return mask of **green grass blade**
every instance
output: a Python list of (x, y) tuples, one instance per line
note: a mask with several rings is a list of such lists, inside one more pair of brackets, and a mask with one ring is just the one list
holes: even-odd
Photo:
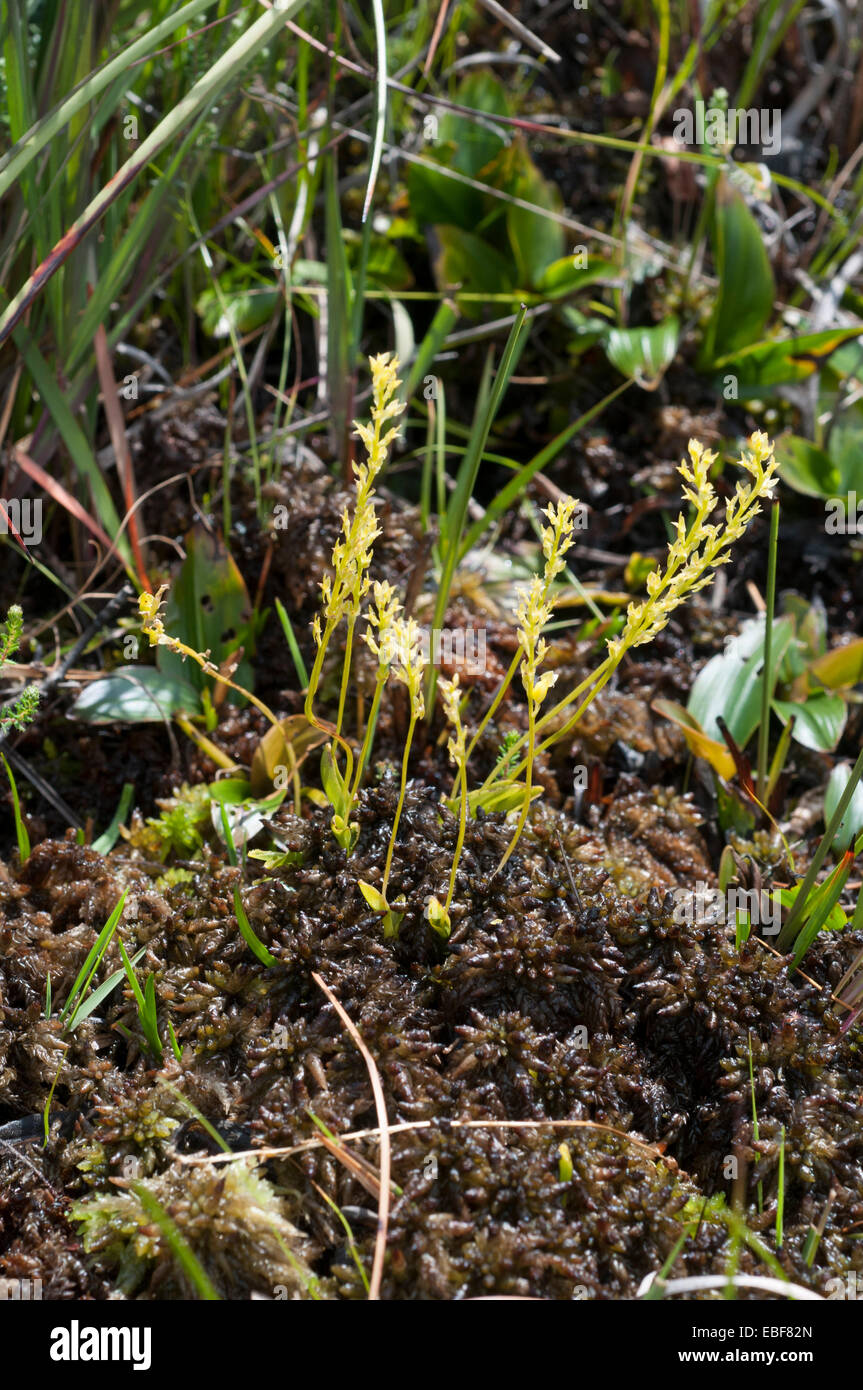
[(217, 1292), (197, 1257), (183, 1238), (171, 1217), (155, 1196), (149, 1191), (143, 1182), (131, 1182), (130, 1186), (147, 1214), (159, 1227), (174, 1257), (197, 1291), (201, 1299), (208, 1301), (221, 1301)]
[(277, 960), (257, 937), (253, 931), (240, 896), (239, 887), (234, 885), (234, 900), (235, 914), (240, 932), (249, 947), (258, 960), (266, 966), (272, 966), (278, 964)]
[(301, 5), (302, 0), (286, 0), (263, 13), (154, 128), (112, 178), (96, 195), (68, 230), (49, 258), (37, 267), (0, 316), (0, 344), (9, 335), (41, 288), (55, 273), (87, 232), (99, 222), (120, 193), (140, 175), (162, 148), (183, 131), (205, 109), (211, 109), (227, 86), (261, 49), (271, 42)]
[(783, 1126), (781, 1132), (781, 1140), (778, 1169), (778, 1185), (776, 1223), (776, 1241), (777, 1249), (781, 1249), (783, 1243), (784, 1233), (785, 1172), (785, 1127)]
[[(71, 1032), (97, 1009), (102, 1002), (121, 982), (125, 976), (125, 968), (122, 967), (115, 971), (99, 986), (83, 1000), (70, 1019), (66, 1031)], [(132, 959), (131, 963), (134, 967), (146, 952), (146, 947), (142, 947)]]
[(308, 685), (308, 673), (289, 617), (280, 599), (276, 598), (275, 605), (285, 638), (289, 648), (301, 688), (304, 691)]
[[(469, 443), (460, 468), (456, 487), (447, 509), (445, 554), (433, 619), (433, 630), (442, 627), (459, 552), (464, 524), (485, 447), (496, 415), (527, 338), (526, 309), (522, 304), (512, 326), (493, 385), (480, 399)], [(431, 666), (428, 705), (432, 704), (436, 680), (435, 668)]]
[(863, 751), (861, 751), (850, 774), (845, 788), (803, 879), (788, 917), (783, 926), (776, 943), (777, 949), (782, 953), (795, 941), (799, 928), (798, 921), (852, 798), (855, 789), (863, 773)]
[[(15, 143), (0, 159), (0, 198), (17, 182), (23, 172), (37, 156), (70, 122), (77, 113), (86, 109), (94, 98), (124, 74), (146, 54), (155, 50), (162, 41), (205, 9), (213, 5), (216, 0), (191, 0), (188, 4), (148, 31), (139, 39), (124, 48), (118, 55), (92, 74), (42, 118), (29, 126)], [(128, 84), (124, 82), (118, 89), (118, 93)]]
[(372, 0), (376, 47), (376, 85), (375, 124), (368, 182), (362, 214), (363, 223), (367, 221), (375, 189), (382, 156), (387, 110), (387, 55), (386, 26), (382, 0)]
[(18, 791), (14, 776), (10, 766), (4, 754), (0, 754), (9, 782), (12, 794), (13, 804), (13, 809), (19, 857), (22, 866), (30, 856), (31, 848), (29, 835), (22, 816)]
[(79, 995), (84, 995), (112, 937), (119, 921), (124, 907), (128, 889), (124, 889), (119, 900), (88, 954), (75, 981), (71, 992), (59, 1016), (62, 1022), (75, 1006)]
[(119, 836), (120, 827), (126, 819), (134, 793), (134, 784), (126, 782), (123, 786), (120, 799), (113, 818), (109, 826), (103, 834), (93, 841), (92, 848), (99, 854), (107, 855), (114, 846)]
[(429, 327), (423, 338), (402, 389), (402, 398), (405, 402), (409, 401), (426, 375), (446, 338), (453, 328), (458, 318), (458, 308), (452, 300), (444, 299), (439, 306)]
[(80, 477), (86, 479), (90, 486), (102, 528), (109, 537), (115, 538), (117, 549), (131, 573), (132, 567), (131, 549), (125, 536), (119, 536), (120, 520), (103, 475), (84, 434), (54, 376), (36, 344), (24, 329), (16, 329), (14, 335), (15, 342), (37, 389), (59, 433), (71, 456)]
[(490, 503), (482, 519), (474, 523), (466, 533), (460, 550), (459, 559), (463, 558), (477, 544), (487, 529), (517, 502), (535, 474), (552, 462), (575, 435), (606, 409), (616, 397), (631, 387), (632, 381), (625, 381), (568, 426), (531, 460), (521, 468)]

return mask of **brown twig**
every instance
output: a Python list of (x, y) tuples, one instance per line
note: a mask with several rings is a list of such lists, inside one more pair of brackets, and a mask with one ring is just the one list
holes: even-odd
[(380, 1141), (380, 1187), (378, 1201), (378, 1220), (372, 1271), (369, 1288), (369, 1301), (379, 1301), (386, 1242), (389, 1213), (391, 1156), (390, 1131), (382, 1085), (376, 1064), (356, 1027), (342, 1006), (317, 972), (312, 972), (312, 978), (329, 1000), (361, 1054), (368, 1070), (378, 1118)]

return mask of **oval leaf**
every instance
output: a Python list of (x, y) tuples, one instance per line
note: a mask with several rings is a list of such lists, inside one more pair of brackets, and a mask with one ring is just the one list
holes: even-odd
[(187, 681), (152, 667), (140, 666), (113, 673), (86, 686), (68, 711), (68, 717), (94, 724), (163, 722), (178, 713), (193, 714), (199, 710), (200, 695)]
[[(836, 852), (843, 853), (848, 849), (851, 842), (863, 828), (863, 783), (858, 783), (852, 795), (851, 801), (840, 823), (831, 847)], [(832, 770), (825, 793), (824, 816), (827, 825), (836, 809), (849, 780), (851, 769), (848, 763), (839, 763)]]
[(679, 320), (673, 315), (654, 327), (622, 329), (615, 328), (610, 331), (606, 343), (606, 350), (610, 361), (622, 374), (633, 379), (645, 390), (655, 390), (676, 352), (679, 335)]
[(835, 749), (844, 730), (847, 716), (846, 704), (840, 696), (832, 696), (822, 692), (817, 692), (802, 702), (774, 700), (773, 707), (784, 725), (792, 715), (795, 719), (792, 735), (795, 741), (805, 747), (816, 751), (829, 752)]

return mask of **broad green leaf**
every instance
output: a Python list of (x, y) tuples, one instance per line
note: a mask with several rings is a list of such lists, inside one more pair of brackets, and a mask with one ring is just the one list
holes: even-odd
[(487, 68), (468, 75), (460, 84), (456, 99), (459, 104), (492, 118), (484, 121), (473, 116), (465, 116), (452, 112), (445, 112), (439, 117), (437, 137), (441, 142), (452, 142), (455, 148), (452, 164), (459, 172), (475, 178), (498, 153), (510, 133), (503, 127), (494, 127), (493, 116), (509, 116), (510, 110), (505, 86)]
[(475, 234), (447, 226), (437, 229), (441, 250), (435, 266), (438, 281), (442, 288), (458, 287), (468, 291), (495, 294), (515, 289), (515, 266), (490, 244)]
[(741, 398), (772, 394), (775, 387), (804, 380), (813, 375), (838, 347), (861, 334), (859, 326), (850, 329), (830, 330), (777, 340), (766, 340), (732, 352), (714, 362), (713, 367), (727, 375), (733, 375), (736, 381), (737, 393)]
[(349, 798), (348, 791), (343, 778), (337, 766), (330, 745), (323, 749), (321, 760), (321, 776), (323, 787), (329, 802), (337, 816), (344, 820), (347, 814), (349, 806)]
[(837, 495), (840, 479), (838, 469), (828, 454), (800, 436), (787, 433), (777, 438), (775, 451), (779, 464), (779, 473), (782, 480), (799, 493), (816, 498), (826, 498)]
[[(444, 163), (433, 168), (426, 165), (411, 164), (407, 176), (408, 192), (412, 214), (420, 226), (445, 224), (466, 231), (477, 226), (483, 217), (483, 196), (480, 191), (469, 187), (448, 174), (445, 167), (447, 151), (439, 146), (435, 153)], [(450, 161), (454, 167), (455, 149), (450, 146)]]
[(783, 614), (791, 617), (794, 621), (795, 633), (798, 643), (802, 644), (801, 655), (804, 660), (811, 660), (819, 657), (826, 652), (827, 627), (827, 614), (822, 600), (817, 596), (810, 601), (799, 594), (790, 593), (783, 595)]
[(389, 909), (386, 899), (382, 893), (372, 885), (364, 881), (359, 880), (358, 885), (363, 897), (371, 909), (376, 912), (385, 913), (389, 911)]
[(252, 797), (251, 783), (243, 778), (223, 778), (209, 784), (207, 789), (210, 799), (215, 802), (227, 805), (238, 805)]
[(841, 697), (828, 695), (824, 692), (815, 692), (803, 702), (773, 700), (773, 707), (784, 725), (792, 715), (795, 719), (792, 736), (794, 740), (803, 746), (816, 751), (827, 752), (835, 749), (844, 730), (847, 717), (846, 703)]
[(205, 332), (211, 337), (222, 338), (231, 336), (232, 331), (238, 335), (249, 333), (269, 320), (282, 297), (280, 289), (275, 286), (271, 288), (262, 287), (233, 291), (222, 289), (220, 296), (215, 289), (207, 289), (199, 296), (195, 306)]
[[(575, 257), (565, 255), (547, 265), (535, 283), (536, 290), (552, 299), (573, 293), (590, 284), (615, 277), (616, 270), (612, 263), (600, 257), (591, 257), (587, 267), (578, 265)], [(595, 324), (596, 319), (587, 321)]]
[(814, 661), (809, 668), (812, 676), (829, 689), (834, 690), (856, 685), (863, 682), (863, 638), (857, 638), (844, 646), (836, 648)]
[[(520, 285), (528, 289), (537, 285), (546, 269), (564, 256), (567, 240), (564, 228), (551, 218), (515, 205), (509, 205), (506, 214), (507, 233), (518, 269)], [(545, 180), (530, 158), (523, 141), (519, 139), (508, 152), (520, 168), (509, 190), (514, 196), (539, 208), (559, 214), (563, 206), (561, 195), (554, 185)]]
[(636, 381), (645, 390), (655, 390), (676, 353), (679, 335), (679, 321), (674, 315), (653, 327), (621, 329), (615, 327), (609, 332), (606, 344), (607, 355), (612, 363), (623, 375)]
[(609, 330), (609, 325), (607, 321), (597, 316), (587, 316), (572, 305), (564, 305), (561, 311), (561, 315), (572, 334), (569, 352), (579, 355), (600, 341), (604, 341)]
[(97, 724), (162, 722), (180, 713), (191, 715), (199, 711), (200, 695), (186, 679), (141, 664), (117, 671), (86, 686), (69, 709), (68, 717), (87, 723)]
[[(733, 739), (742, 748), (759, 725), (761, 712), (762, 672), (764, 657), (764, 619), (746, 622), (739, 633), (728, 641), (724, 652), (712, 658), (698, 675), (690, 693), (687, 709), (708, 736), (718, 740), (722, 735), (716, 720), (720, 717), (724, 720)], [(793, 636), (793, 624), (790, 618), (783, 618), (773, 624), (772, 661), (774, 683), (782, 657)]]
[[(410, 288), (414, 282), (414, 276), (406, 260), (394, 243), (383, 236), (372, 236), (365, 268), (366, 277), (378, 287), (396, 291)], [(348, 258), (355, 275), (359, 269), (359, 259), (358, 250), (361, 239), (356, 233), (345, 233), (345, 239)]]
[(829, 454), (839, 476), (836, 492), (843, 495), (853, 492), (857, 493), (859, 502), (863, 502), (863, 419), (859, 410), (842, 414), (832, 427), (829, 438)]
[[(499, 186), (486, 169), (503, 149), (508, 132), (488, 121), (447, 111), (439, 115), (432, 110), (424, 118), (424, 134), (428, 134), (422, 164), (411, 163), (406, 177), (411, 211), (417, 225), (450, 225), (473, 233), (484, 217), (486, 199), (481, 190), (472, 187), (452, 176), (451, 171), (469, 178)], [(456, 101), (492, 118), (496, 115), (508, 115), (509, 109), (505, 87), (486, 70), (467, 76), (458, 89)]]
[(716, 191), (714, 229), (714, 254), (720, 285), (717, 300), (706, 331), (701, 359), (704, 366), (726, 355), (747, 347), (760, 338), (773, 306), (775, 286), (762, 232), (741, 193), (721, 174)]
[[(852, 795), (850, 804), (841, 820), (831, 847), (836, 853), (844, 853), (849, 847), (852, 841), (863, 829), (863, 783), (858, 783)], [(832, 769), (825, 793), (824, 810), (825, 825), (828, 824), (837, 807), (842, 794), (847, 785), (851, 770), (850, 764), (840, 762)]]

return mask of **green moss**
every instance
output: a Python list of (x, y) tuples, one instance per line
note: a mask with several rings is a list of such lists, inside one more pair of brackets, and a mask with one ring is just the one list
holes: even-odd
[[(247, 1298), (253, 1293), (274, 1298), (320, 1296), (320, 1290), (307, 1264), (305, 1241), (284, 1215), (282, 1199), (250, 1160), (238, 1160), (222, 1165), (184, 1165), (176, 1161), (163, 1173), (140, 1184), (169, 1215), (178, 1236), (199, 1263), (221, 1298)], [(161, 1298), (189, 1298), (195, 1292), (175, 1255), (164, 1230), (150, 1217), (135, 1190), (94, 1195), (72, 1204), (70, 1218), (81, 1225), (85, 1252), (95, 1257), (98, 1267), (114, 1273), (119, 1290), (127, 1296), (157, 1294)]]

